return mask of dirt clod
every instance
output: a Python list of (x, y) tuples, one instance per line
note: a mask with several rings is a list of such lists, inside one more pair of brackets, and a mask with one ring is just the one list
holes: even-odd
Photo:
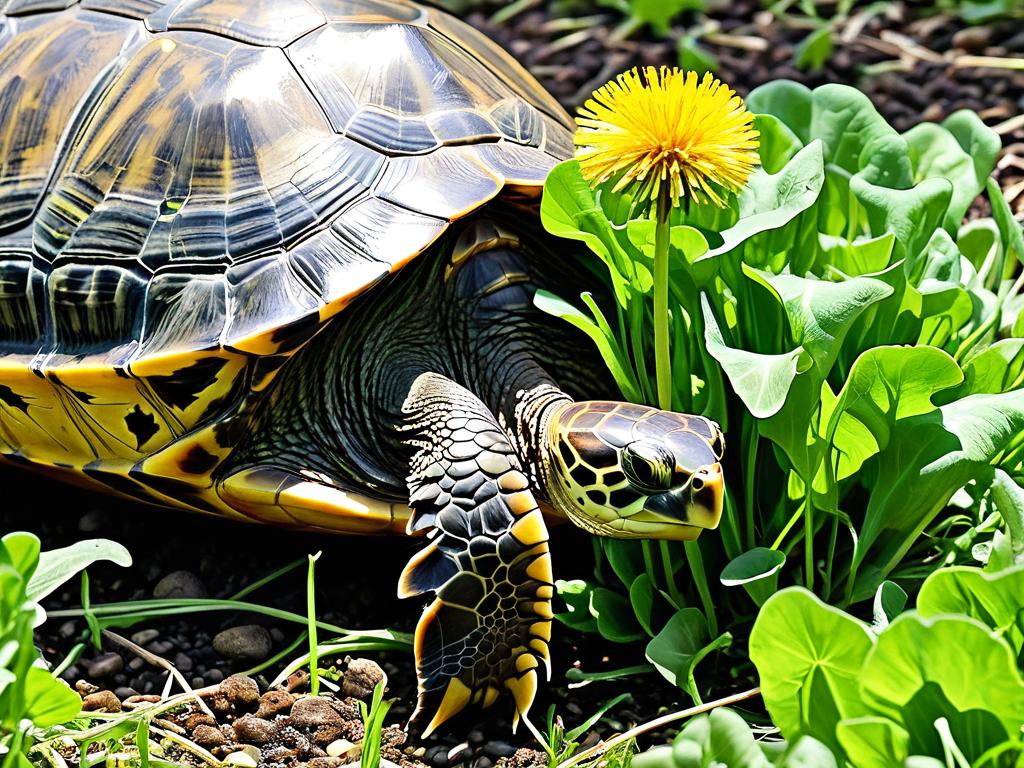
[(259, 702), (259, 706), (255, 716), (267, 719), (286, 712), (291, 708), (295, 697), (287, 691), (279, 690), (271, 690), (261, 696)]
[(278, 736), (278, 726), (270, 721), (251, 715), (246, 715), (234, 721), (232, 728), (237, 741), (260, 745), (270, 743)]
[(516, 750), (512, 756), (500, 759), (496, 764), (497, 768), (534, 768), (547, 765), (547, 755), (541, 751), (529, 748), (521, 748)]
[(214, 726), (206, 724), (201, 724), (194, 728), (192, 732), (192, 738), (195, 743), (208, 749), (226, 744), (227, 738), (219, 729)]
[(260, 697), (258, 685), (252, 678), (242, 675), (232, 675), (220, 683), (219, 691), (227, 700), (230, 704), (240, 709), (246, 709), (255, 707)]
[(384, 671), (376, 662), (365, 658), (358, 658), (350, 660), (342, 682), (342, 693), (346, 696), (358, 699), (365, 699), (371, 696), (377, 684), (385, 679)]
[(101, 690), (87, 695), (83, 698), (82, 705), (83, 711), (90, 711), (97, 712), (102, 711), (112, 713), (120, 712), (122, 708), (121, 702), (113, 692), (108, 690)]

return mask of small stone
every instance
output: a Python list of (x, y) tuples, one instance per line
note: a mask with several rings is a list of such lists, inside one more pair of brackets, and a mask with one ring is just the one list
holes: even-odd
[(191, 687), (195, 690), (201, 689), (205, 687), (206, 683), (203, 677), (199, 676), (196, 676), (191, 679), (190, 683)]
[(213, 647), (220, 656), (229, 660), (242, 661), (260, 661), (268, 657), (272, 649), (272, 642), (268, 631), (260, 625), (243, 625), (223, 630), (214, 637), (212, 643)]
[(81, 673), (77, 666), (71, 665), (61, 673), (60, 678), (70, 684), (74, 684), (81, 677)]
[(258, 744), (267, 744), (276, 738), (278, 727), (274, 724), (267, 720), (250, 715), (246, 715), (233, 722), (232, 728), (237, 741)]
[(128, 665), (128, 669), (134, 672), (139, 672), (144, 668), (146, 664), (145, 660), (140, 657), (135, 657), (129, 661)]
[(255, 716), (269, 719), (279, 714), (285, 713), (291, 708), (294, 701), (293, 695), (286, 691), (280, 690), (271, 690), (261, 696), (258, 710)]
[(259, 699), (259, 690), (257, 684), (252, 678), (241, 675), (233, 675), (220, 683), (219, 690), (229, 703), (242, 708), (248, 708), (256, 705)]
[(153, 596), (157, 599), (199, 599), (208, 597), (207, 589), (198, 576), (189, 571), (179, 570), (170, 573), (163, 577), (154, 587)]
[(486, 743), (483, 747), (483, 752), (492, 757), (499, 758), (512, 756), (516, 751), (516, 747), (504, 741), (497, 740)]
[(224, 678), (223, 672), (217, 668), (212, 668), (204, 672), (204, 678), (206, 679), (207, 683), (213, 685), (221, 682)]
[(486, 739), (484, 734), (480, 729), (475, 729), (470, 731), (467, 737), (469, 744), (477, 747), (483, 744)]
[(87, 695), (83, 698), (82, 705), (82, 710), (85, 711), (116, 713), (121, 711), (122, 707), (121, 702), (113, 692), (108, 690), (102, 690)]
[(359, 699), (364, 699), (371, 696), (377, 684), (385, 680), (384, 670), (375, 662), (369, 659), (357, 658), (349, 661), (342, 683), (342, 694)]
[(430, 765), (439, 766), (439, 768), (448, 764), (448, 760), (447, 756), (448, 748), (443, 745), (437, 745), (427, 750), (423, 760)]
[(83, 662), (88, 676), (95, 679), (99, 679), (109, 677), (118, 673), (124, 668), (124, 660), (118, 653), (110, 652), (98, 656), (91, 660)]
[(355, 745), (350, 741), (343, 739), (337, 739), (326, 746), (325, 749), (329, 757), (340, 757), (344, 755), (354, 748)]
[(235, 766), (238, 768), (257, 768), (259, 761), (243, 750), (231, 753), (225, 757), (223, 762), (229, 765)]
[(76, 622), (72, 619), (61, 624), (58, 631), (61, 637), (66, 639), (75, 635), (76, 631)]
[(174, 661), (174, 665), (178, 670), (179, 672), (186, 673), (191, 672), (194, 665), (192, 659), (184, 653), (178, 652), (175, 657)]
[(473, 768), (491, 768), (495, 764), (489, 757), (485, 755), (480, 755), (473, 764)]
[(213, 727), (217, 727), (217, 721), (210, 715), (204, 712), (195, 712), (187, 716), (185, 723), (186, 730), (193, 731), (199, 727), (204, 725)]
[(342, 717), (336, 710), (331, 701), (324, 697), (304, 696), (294, 702), (291, 712), (291, 721), (294, 726), (302, 728), (314, 728), (326, 725), (341, 725)]
[(99, 691), (99, 687), (85, 680), (77, 680), (74, 684), (75, 690), (83, 697), (96, 692)]
[(208, 749), (219, 746), (227, 743), (227, 739), (218, 728), (204, 724), (196, 727), (192, 733), (192, 740), (199, 745)]
[(139, 694), (136, 690), (127, 686), (120, 686), (114, 690), (114, 694), (121, 700), (123, 701)]
[(137, 645), (144, 646), (153, 641), (160, 635), (159, 631), (155, 629), (146, 629), (133, 633), (130, 637), (131, 641)]

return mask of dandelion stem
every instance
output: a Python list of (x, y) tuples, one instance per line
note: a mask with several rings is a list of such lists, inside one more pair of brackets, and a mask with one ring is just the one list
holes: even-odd
[(654, 305), (655, 357), (658, 407), (664, 410), (672, 410), (672, 378), (670, 356), (669, 333), (668, 296), (671, 198), (664, 193), (668, 187), (664, 186), (656, 201), (655, 257), (654, 262)]

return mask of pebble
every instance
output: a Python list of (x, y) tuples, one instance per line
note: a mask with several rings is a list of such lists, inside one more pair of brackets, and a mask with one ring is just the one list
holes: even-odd
[(123, 701), (133, 696), (138, 695), (138, 692), (133, 688), (126, 686), (122, 686), (114, 689), (114, 694), (119, 699)]
[(448, 765), (448, 760), (447, 753), (449, 748), (444, 745), (438, 745), (428, 749), (424, 757), (424, 762), (441, 768)]
[(350, 741), (343, 739), (337, 739), (326, 746), (325, 750), (329, 757), (340, 757), (344, 755), (354, 748), (355, 745)]
[(213, 727), (217, 727), (217, 720), (205, 712), (194, 712), (185, 718), (185, 725), (186, 729), (192, 731), (202, 725), (205, 725)]
[(81, 672), (77, 666), (71, 664), (59, 677), (68, 683), (73, 684), (81, 677)]
[(474, 768), (492, 768), (494, 762), (490, 758), (485, 755), (480, 755), (473, 764)]
[(219, 684), (220, 691), (231, 704), (241, 707), (248, 707), (256, 704), (259, 699), (259, 691), (256, 682), (251, 678), (241, 675), (232, 675)]
[(220, 669), (212, 668), (204, 672), (204, 677), (207, 683), (212, 685), (219, 683), (224, 680), (224, 674)]
[(208, 597), (208, 592), (205, 586), (198, 576), (188, 570), (178, 570), (168, 574), (159, 580), (152, 591), (155, 599), (199, 599)]
[(191, 679), (190, 684), (193, 689), (201, 689), (206, 686), (206, 682), (202, 676), (196, 676)]
[(83, 663), (86, 668), (86, 672), (89, 677), (97, 679), (109, 677), (118, 673), (124, 668), (124, 660), (118, 653), (111, 652), (103, 654)]
[(122, 708), (121, 702), (113, 692), (108, 690), (103, 690), (86, 695), (82, 701), (82, 710), (96, 712), (102, 711), (112, 713), (120, 712)]
[(447, 761), (450, 763), (462, 763), (469, 759), (474, 754), (467, 743), (463, 743), (450, 749), (447, 754)]
[(145, 646), (159, 637), (160, 632), (155, 629), (145, 629), (134, 633), (130, 636), (130, 640), (137, 645), (141, 646)]
[(85, 680), (80, 679), (74, 682), (74, 688), (82, 697), (98, 691), (100, 687)]
[(234, 627), (219, 632), (213, 639), (212, 644), (217, 653), (224, 658), (235, 661), (260, 661), (268, 657), (272, 649), (272, 641), (269, 633), (263, 626), (253, 624)]
[(234, 721), (232, 728), (237, 741), (258, 744), (266, 744), (274, 740), (277, 735), (278, 728), (275, 724), (267, 720), (250, 715), (246, 715)]
[(217, 728), (210, 725), (203, 724), (196, 726), (192, 733), (192, 739), (197, 744), (208, 749), (219, 746), (227, 743), (227, 737)]
[(483, 747), (483, 752), (488, 755), (495, 758), (510, 757), (515, 753), (517, 748), (504, 741), (496, 740), (486, 743)]
[(484, 734), (480, 729), (475, 729), (470, 731), (467, 737), (469, 744), (478, 747), (484, 743), (486, 739)]
[(371, 696), (377, 684), (385, 680), (384, 670), (375, 662), (369, 659), (357, 658), (349, 662), (342, 681), (342, 693), (347, 696), (359, 699), (364, 699)]
[(179, 672), (186, 673), (191, 672), (194, 666), (192, 659), (184, 653), (178, 652), (175, 656), (174, 665)]
[(228, 765), (235, 766), (238, 768), (257, 768), (258, 764), (258, 759), (253, 758), (250, 754), (243, 749), (236, 752), (232, 752), (224, 758), (223, 762)]
[(294, 701), (293, 695), (286, 691), (280, 690), (271, 690), (261, 696), (256, 716), (269, 719), (279, 714), (282, 714), (291, 708)]
[(137, 672), (143, 669), (146, 665), (146, 661), (140, 657), (135, 657), (129, 661), (128, 665), (128, 669), (134, 672)]
[(76, 622), (73, 620), (69, 620), (60, 625), (58, 631), (60, 636), (66, 639), (76, 635)]

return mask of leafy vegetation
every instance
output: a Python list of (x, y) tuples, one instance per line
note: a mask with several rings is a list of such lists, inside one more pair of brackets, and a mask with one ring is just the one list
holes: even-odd
[[(987, 559), (995, 550), (1019, 552), (1024, 449), (1024, 350), (1020, 265), (1024, 250), (1021, 230), (990, 177), (1000, 140), (969, 111), (898, 134), (858, 90), (834, 84), (813, 90), (781, 80), (753, 91), (748, 100), (760, 130), (762, 167), (726, 211), (697, 205), (675, 210), (671, 224), (672, 263), (670, 277), (674, 410), (706, 414), (726, 427), (729, 489), (720, 532), (687, 546), (602, 541), (594, 579), (557, 585), (567, 608), (560, 617), (567, 624), (621, 642), (648, 638), (647, 657), (664, 675), (700, 701), (694, 666), (714, 647), (741, 650), (758, 607), (781, 585), (799, 584), (827, 601), (846, 607), (870, 599), (887, 579), (911, 591), (938, 565)], [(548, 293), (539, 295), (538, 305), (588, 333), (627, 399), (655, 403), (651, 305), (654, 221), (632, 217), (629, 194), (589, 188), (572, 160), (551, 172), (541, 212), (549, 232), (587, 244), (609, 285), (610, 301), (583, 294), (580, 308)], [(987, 189), (993, 217), (961, 224), (969, 207)], [(734, 675), (751, 674), (738, 654)]]
[(382, 680), (375, 685), (370, 705), (360, 700), (359, 707), (364, 727), (364, 734), (360, 756), (360, 768), (379, 768), (381, 760), (381, 747), (383, 722), (393, 702), (383, 698), (386, 686), (386, 680)]
[(30, 533), (16, 532), (5, 535), (0, 542), (0, 744), (6, 749), (2, 762), (3, 768), (25, 768), (29, 765), (26, 754), (42, 730), (69, 721), (79, 713), (82, 700), (67, 685), (55, 678), (47, 668), (33, 642), (33, 630), (47, 618), (38, 602), (90, 564), (99, 560), (109, 560), (125, 567), (132, 562), (128, 552), (118, 544), (107, 540), (83, 541), (66, 548), (42, 552), (39, 539)]

